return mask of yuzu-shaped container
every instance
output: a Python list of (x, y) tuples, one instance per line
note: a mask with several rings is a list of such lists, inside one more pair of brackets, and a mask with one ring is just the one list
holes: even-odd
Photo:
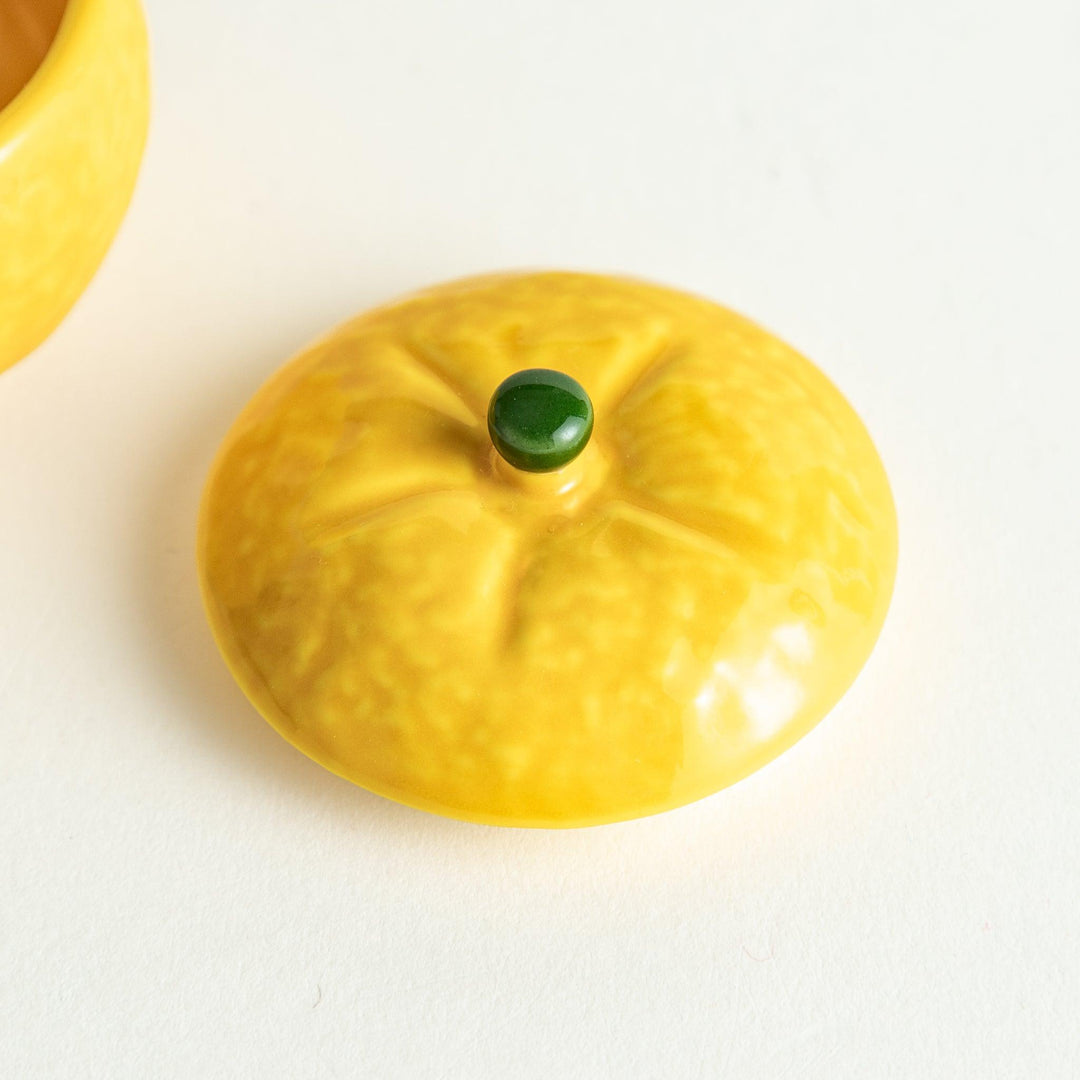
[(131, 197), (144, 145), (148, 123), (149, 93), (146, 27), (138, 0), (0, 0), (0, 372), (37, 347), (63, 318), (94, 275), (116, 232)]

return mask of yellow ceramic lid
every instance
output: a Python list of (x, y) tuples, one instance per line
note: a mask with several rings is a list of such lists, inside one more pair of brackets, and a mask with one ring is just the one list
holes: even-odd
[[(765, 331), (712, 302), (639, 282), (580, 273), (494, 275), (437, 287), (362, 316), (322, 340), (275, 375), (244, 410), (221, 448), (206, 490), (200, 524), (199, 561), (209, 620), (229, 666), (256, 707), (287, 739), (328, 768), (366, 788), (418, 807), (475, 821), (524, 826), (580, 826), (649, 814), (695, 800), (747, 775), (797, 740), (837, 701), (866, 660), (886, 615), (898, 548), (894, 509), (884, 470), (862, 423), (816, 367)], [(565, 403), (572, 445), (550, 458), (515, 457), (515, 439), (559, 442), (559, 402)], [(530, 400), (541, 410), (531, 429)]]

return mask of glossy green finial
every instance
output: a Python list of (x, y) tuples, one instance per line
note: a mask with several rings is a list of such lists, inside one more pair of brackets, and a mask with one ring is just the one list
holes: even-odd
[(491, 399), (488, 412), (488, 428), (493, 443), (504, 459), (518, 469), (533, 472), (548, 472), (566, 465), (584, 449), (592, 433), (594, 420), (592, 404), (583, 387), (575, 380), (560, 372), (547, 369), (527, 369), (510, 376), (496, 390)]

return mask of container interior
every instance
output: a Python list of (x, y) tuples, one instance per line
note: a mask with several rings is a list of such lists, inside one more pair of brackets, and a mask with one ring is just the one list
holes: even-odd
[(40, 66), (55, 38), (68, 0), (0, 0), (0, 109), (4, 108), (14, 99)]

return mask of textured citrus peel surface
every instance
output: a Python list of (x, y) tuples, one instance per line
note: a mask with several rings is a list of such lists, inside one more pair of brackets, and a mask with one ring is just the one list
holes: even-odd
[[(202, 583), (216, 638), (241, 685), (266, 717), (303, 751), (362, 786), (417, 806), (474, 820), (521, 825), (579, 825), (637, 816), (689, 802), (737, 780), (790, 745), (836, 702), (864, 663), (884, 619), (896, 566), (896, 521), (884, 471), (861, 422), (821, 372), (772, 336), (717, 305), (652, 285), (587, 275), (553, 273), (488, 277), (440, 287), (372, 312), (343, 327), (277, 373), (242, 413), (219, 453), (204, 501), (200, 531)], [(519, 475), (492, 451), (484, 419), (489, 396), (507, 375), (529, 366), (561, 369), (584, 385), (595, 405), (596, 427), (586, 451), (562, 471)]]

